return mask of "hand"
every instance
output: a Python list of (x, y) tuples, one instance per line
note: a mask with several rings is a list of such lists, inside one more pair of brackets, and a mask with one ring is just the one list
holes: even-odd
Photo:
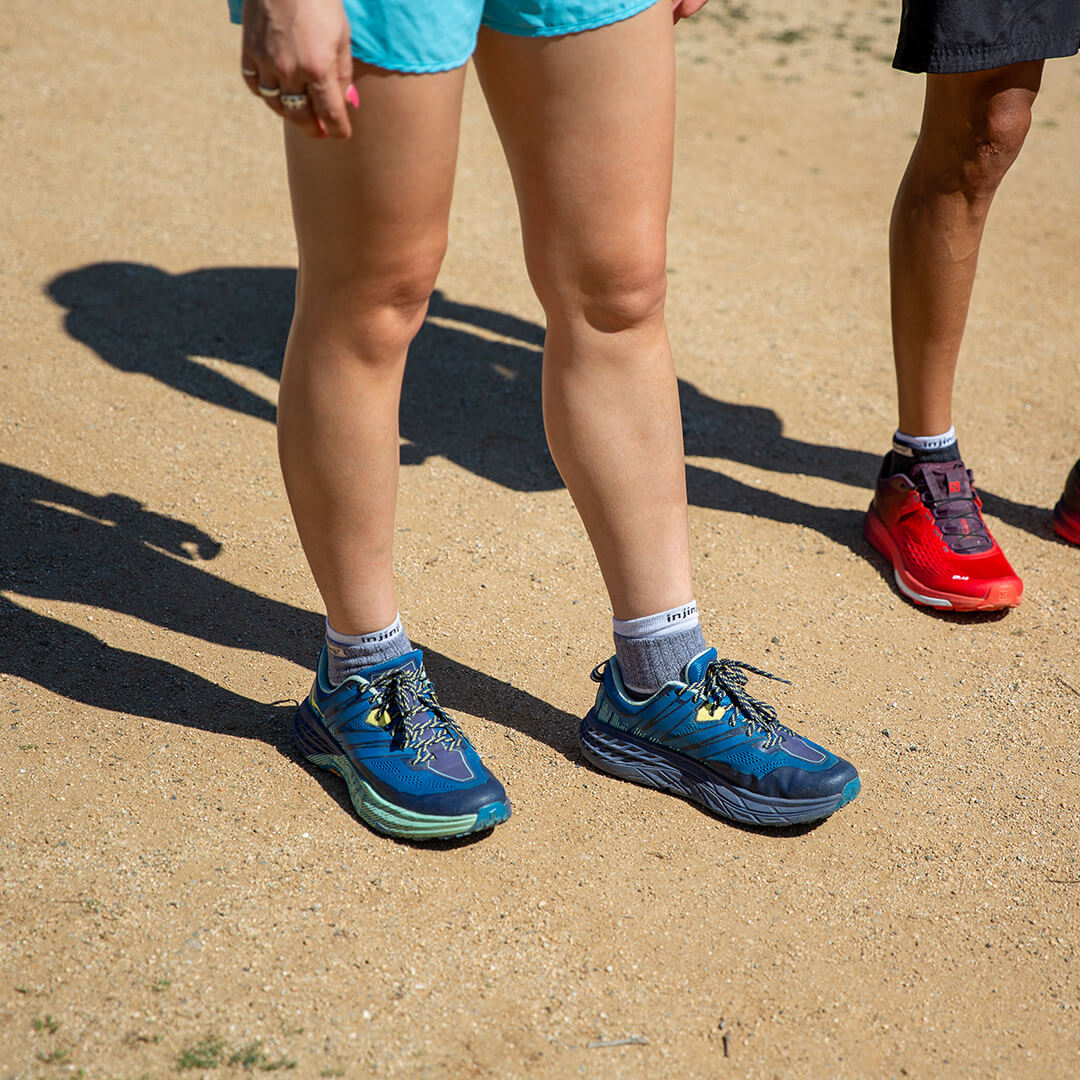
[[(348, 138), (352, 132), (345, 101), (351, 88), (352, 68), (349, 26), (341, 0), (244, 0), (241, 71), (248, 88), (272, 110), (310, 136)], [(347, 99), (355, 102), (355, 89)]]
[(681, 19), (692, 16), (704, 6), (707, 0), (672, 0), (673, 20), (676, 24)]

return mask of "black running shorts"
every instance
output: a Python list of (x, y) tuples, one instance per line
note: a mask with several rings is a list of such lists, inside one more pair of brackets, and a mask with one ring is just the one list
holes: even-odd
[(911, 72), (952, 73), (979, 71), (1020, 62), (1072, 55), (1080, 49), (1080, 0), (903, 0), (899, 38), (893, 67)]

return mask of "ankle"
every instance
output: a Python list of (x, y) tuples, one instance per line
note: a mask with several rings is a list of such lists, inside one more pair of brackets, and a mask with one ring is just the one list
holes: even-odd
[(360, 674), (363, 670), (395, 659), (412, 651), (413, 646), (404, 631), (399, 614), (389, 626), (367, 634), (357, 635), (341, 634), (326, 621), (326, 645), (328, 656), (328, 677), (331, 684), (336, 686), (352, 675)]
[(624, 686), (637, 695), (649, 696), (666, 683), (680, 679), (686, 664), (706, 648), (695, 601), (691, 600), (687, 604), (648, 616), (629, 620), (613, 619), (615, 651)]
[(886, 474), (908, 473), (913, 466), (930, 462), (947, 462), (961, 460), (955, 428), (951, 427), (945, 432), (932, 436), (912, 436), (898, 430), (894, 433), (891, 452), (886, 461)]

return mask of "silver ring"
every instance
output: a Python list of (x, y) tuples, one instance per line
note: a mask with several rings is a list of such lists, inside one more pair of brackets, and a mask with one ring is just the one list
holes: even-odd
[(267, 87), (260, 83), (258, 85), (258, 91), (260, 95), (266, 99), (271, 99), (279, 97), (281, 94), (281, 87)]
[(252, 78), (257, 76), (258, 72), (254, 69), (248, 68), (242, 65), (240, 69), (242, 75), (246, 78)]
[(285, 109), (295, 111), (303, 109), (308, 105), (309, 99), (307, 93), (293, 94), (282, 93), (280, 96), (280, 102)]

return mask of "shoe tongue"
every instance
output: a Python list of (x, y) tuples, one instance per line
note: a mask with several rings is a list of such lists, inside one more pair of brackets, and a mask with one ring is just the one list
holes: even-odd
[[(416, 673), (423, 670), (423, 657), (421, 649), (410, 652), (379, 665), (373, 666), (365, 670), (363, 674), (369, 681), (386, 672)], [(426, 709), (421, 707), (410, 689), (399, 685), (399, 690), (402, 694), (409, 710), (415, 712), (417, 716), (429, 717), (431, 713)]]
[(713, 648), (708, 648), (689, 661), (684, 668), (684, 682), (689, 683), (695, 683), (702, 679), (709, 664), (717, 659), (717, 651)]
[(422, 667), (422, 650), (415, 650), (366, 669), (362, 673), (367, 679), (390, 670), (419, 671)]
[(912, 476), (919, 475), (926, 485), (931, 497), (934, 502), (951, 498), (972, 500), (974, 496), (968, 471), (961, 461), (944, 463), (927, 463), (914, 466), (911, 471)]
[(913, 477), (917, 473), (929, 495), (929, 507), (947, 545), (957, 554), (973, 554), (988, 550), (992, 547), (992, 541), (979, 515), (969, 472), (961, 461), (942, 463), (933, 463), (917, 466), (912, 471)]

